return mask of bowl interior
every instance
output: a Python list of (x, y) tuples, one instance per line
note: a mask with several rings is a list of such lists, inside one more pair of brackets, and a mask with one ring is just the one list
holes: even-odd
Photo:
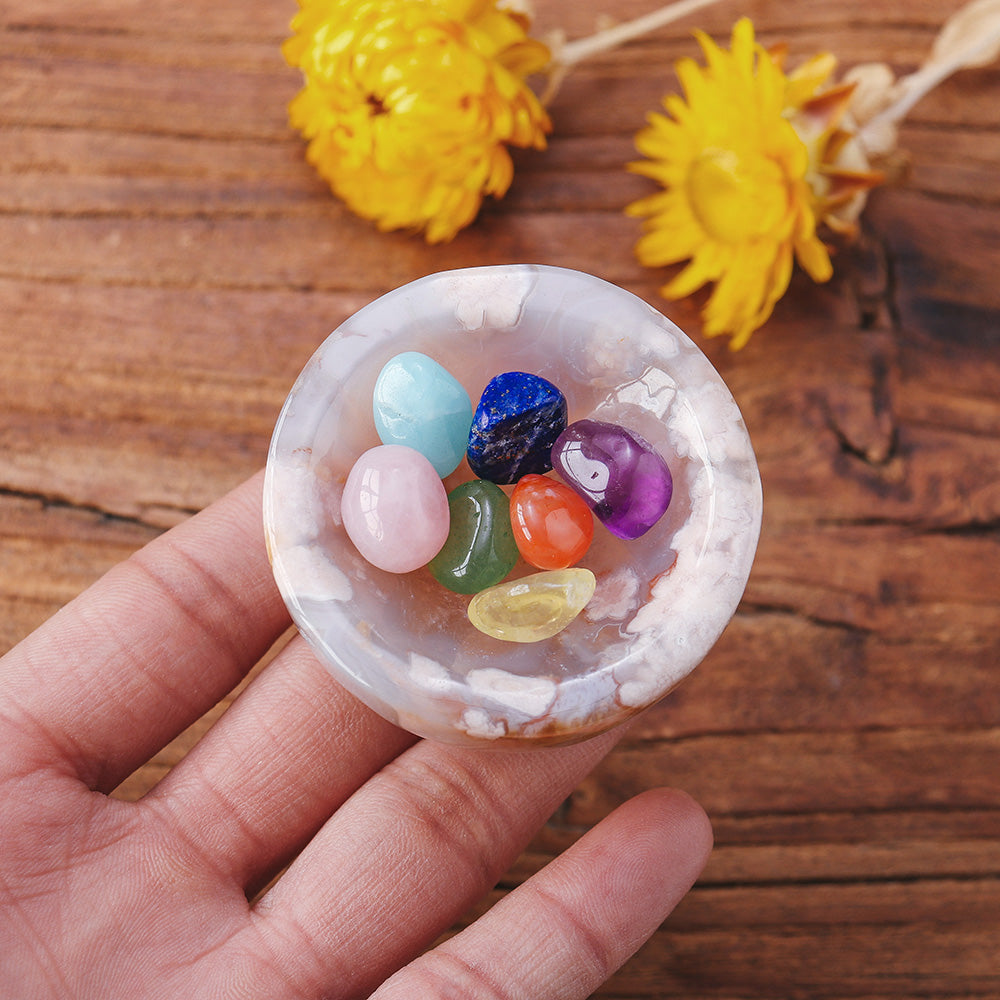
[[(324, 342), (301, 374), (279, 418), (270, 450), (265, 491), (265, 526), (276, 580), (298, 626), (336, 677), (381, 714), (422, 735), (450, 740), (531, 743), (577, 739), (609, 727), (661, 697), (703, 657), (735, 610), (750, 568), (760, 523), (760, 486), (753, 452), (736, 404), (708, 360), (679, 329), (635, 296), (592, 276), (557, 268), (517, 265), (438, 273), (386, 294), (350, 318)], [(597, 575), (598, 590), (588, 608), (560, 635), (538, 643), (509, 643), (483, 636), (467, 620), (468, 597), (450, 593), (423, 569), (401, 576), (380, 571), (361, 557), (343, 530), (339, 510), (345, 480), (358, 455), (379, 443), (372, 416), (372, 390), (384, 362), (406, 349), (429, 354), (464, 384), (474, 405), (489, 379), (502, 371), (529, 371), (553, 381), (567, 396), (570, 421), (586, 417), (620, 424), (644, 437), (666, 460), (674, 479), (674, 496), (666, 514), (642, 539), (624, 542), (596, 524), (594, 543), (581, 563)], [(444, 482), (449, 489), (472, 476), (465, 462)], [(522, 563), (514, 575), (534, 571)]]

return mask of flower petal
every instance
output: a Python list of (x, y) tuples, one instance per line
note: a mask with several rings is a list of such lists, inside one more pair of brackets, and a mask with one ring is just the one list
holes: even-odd
[(514, 170), (506, 146), (543, 148), (552, 122), (524, 78), (549, 62), (549, 48), (526, 34), (530, 23), (524, 14), (506, 9), (502, 0), (303, 0), (293, 23), (293, 35), (282, 48), (286, 59), (302, 70), (305, 86), (289, 107), (291, 122), (309, 141), (307, 158), (355, 213), (375, 221), (380, 229), (423, 229), (430, 243), (450, 239), (474, 218), (485, 195), (500, 197), (508, 190)]
[(732, 336), (731, 347), (740, 348), (768, 317), (787, 289), (795, 259), (815, 281), (826, 281), (833, 272), (829, 253), (815, 230), (825, 221), (842, 230), (851, 225), (864, 189), (879, 181), (861, 152), (845, 109), (852, 92), (850, 86), (829, 86), (836, 60), (825, 54), (813, 57), (790, 75), (783, 71), (783, 50), (767, 51), (756, 42), (752, 21), (742, 17), (733, 28), (728, 51), (702, 32), (695, 33), (704, 56), (704, 66), (689, 58), (677, 61), (676, 72), (683, 92), (662, 99), (667, 115), (653, 114), (635, 139), (643, 158), (627, 168), (658, 183), (663, 190), (630, 203), (627, 214), (643, 218), (643, 233), (636, 245), (637, 257), (648, 267), (688, 262), (661, 290), (668, 299), (688, 296), (708, 282), (715, 283), (703, 311), (705, 334)]

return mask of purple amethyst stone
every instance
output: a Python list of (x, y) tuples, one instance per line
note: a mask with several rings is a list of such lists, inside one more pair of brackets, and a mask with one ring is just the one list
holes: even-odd
[(583, 419), (570, 424), (557, 439), (552, 449), (553, 468), (587, 503), (594, 514), (612, 534), (627, 540), (638, 538), (650, 529), (667, 510), (672, 494), (672, 476), (662, 457), (640, 436), (615, 424)]

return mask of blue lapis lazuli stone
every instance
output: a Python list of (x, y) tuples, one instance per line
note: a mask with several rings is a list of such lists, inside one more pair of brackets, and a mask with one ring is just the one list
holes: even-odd
[(403, 445), (417, 450), (429, 460), (439, 475), (444, 478), (456, 469), (465, 454), (472, 417), (471, 400), (461, 383), (436, 361), (424, 354), (410, 351), (399, 354), (388, 361), (379, 374), (373, 394), (373, 412), (376, 429), (383, 444)]
[(480, 478), (499, 484), (512, 484), (529, 473), (542, 474), (552, 469), (550, 452), (553, 444), (567, 424), (567, 403), (564, 395), (556, 386), (540, 376), (521, 372), (506, 372), (494, 377), (485, 388), (475, 412), (469, 437), (467, 457), (473, 473)]

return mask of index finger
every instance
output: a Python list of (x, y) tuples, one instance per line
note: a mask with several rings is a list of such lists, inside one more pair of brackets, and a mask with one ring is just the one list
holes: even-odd
[(273, 580), (265, 549), (261, 513), (262, 477), (260, 473), (211, 506), (144, 547), (69, 604), (0, 661), (0, 688), (5, 694), (0, 724), (22, 768), (54, 766), (68, 769), (92, 788), (110, 790), (234, 687), (289, 625), (288, 615)]

